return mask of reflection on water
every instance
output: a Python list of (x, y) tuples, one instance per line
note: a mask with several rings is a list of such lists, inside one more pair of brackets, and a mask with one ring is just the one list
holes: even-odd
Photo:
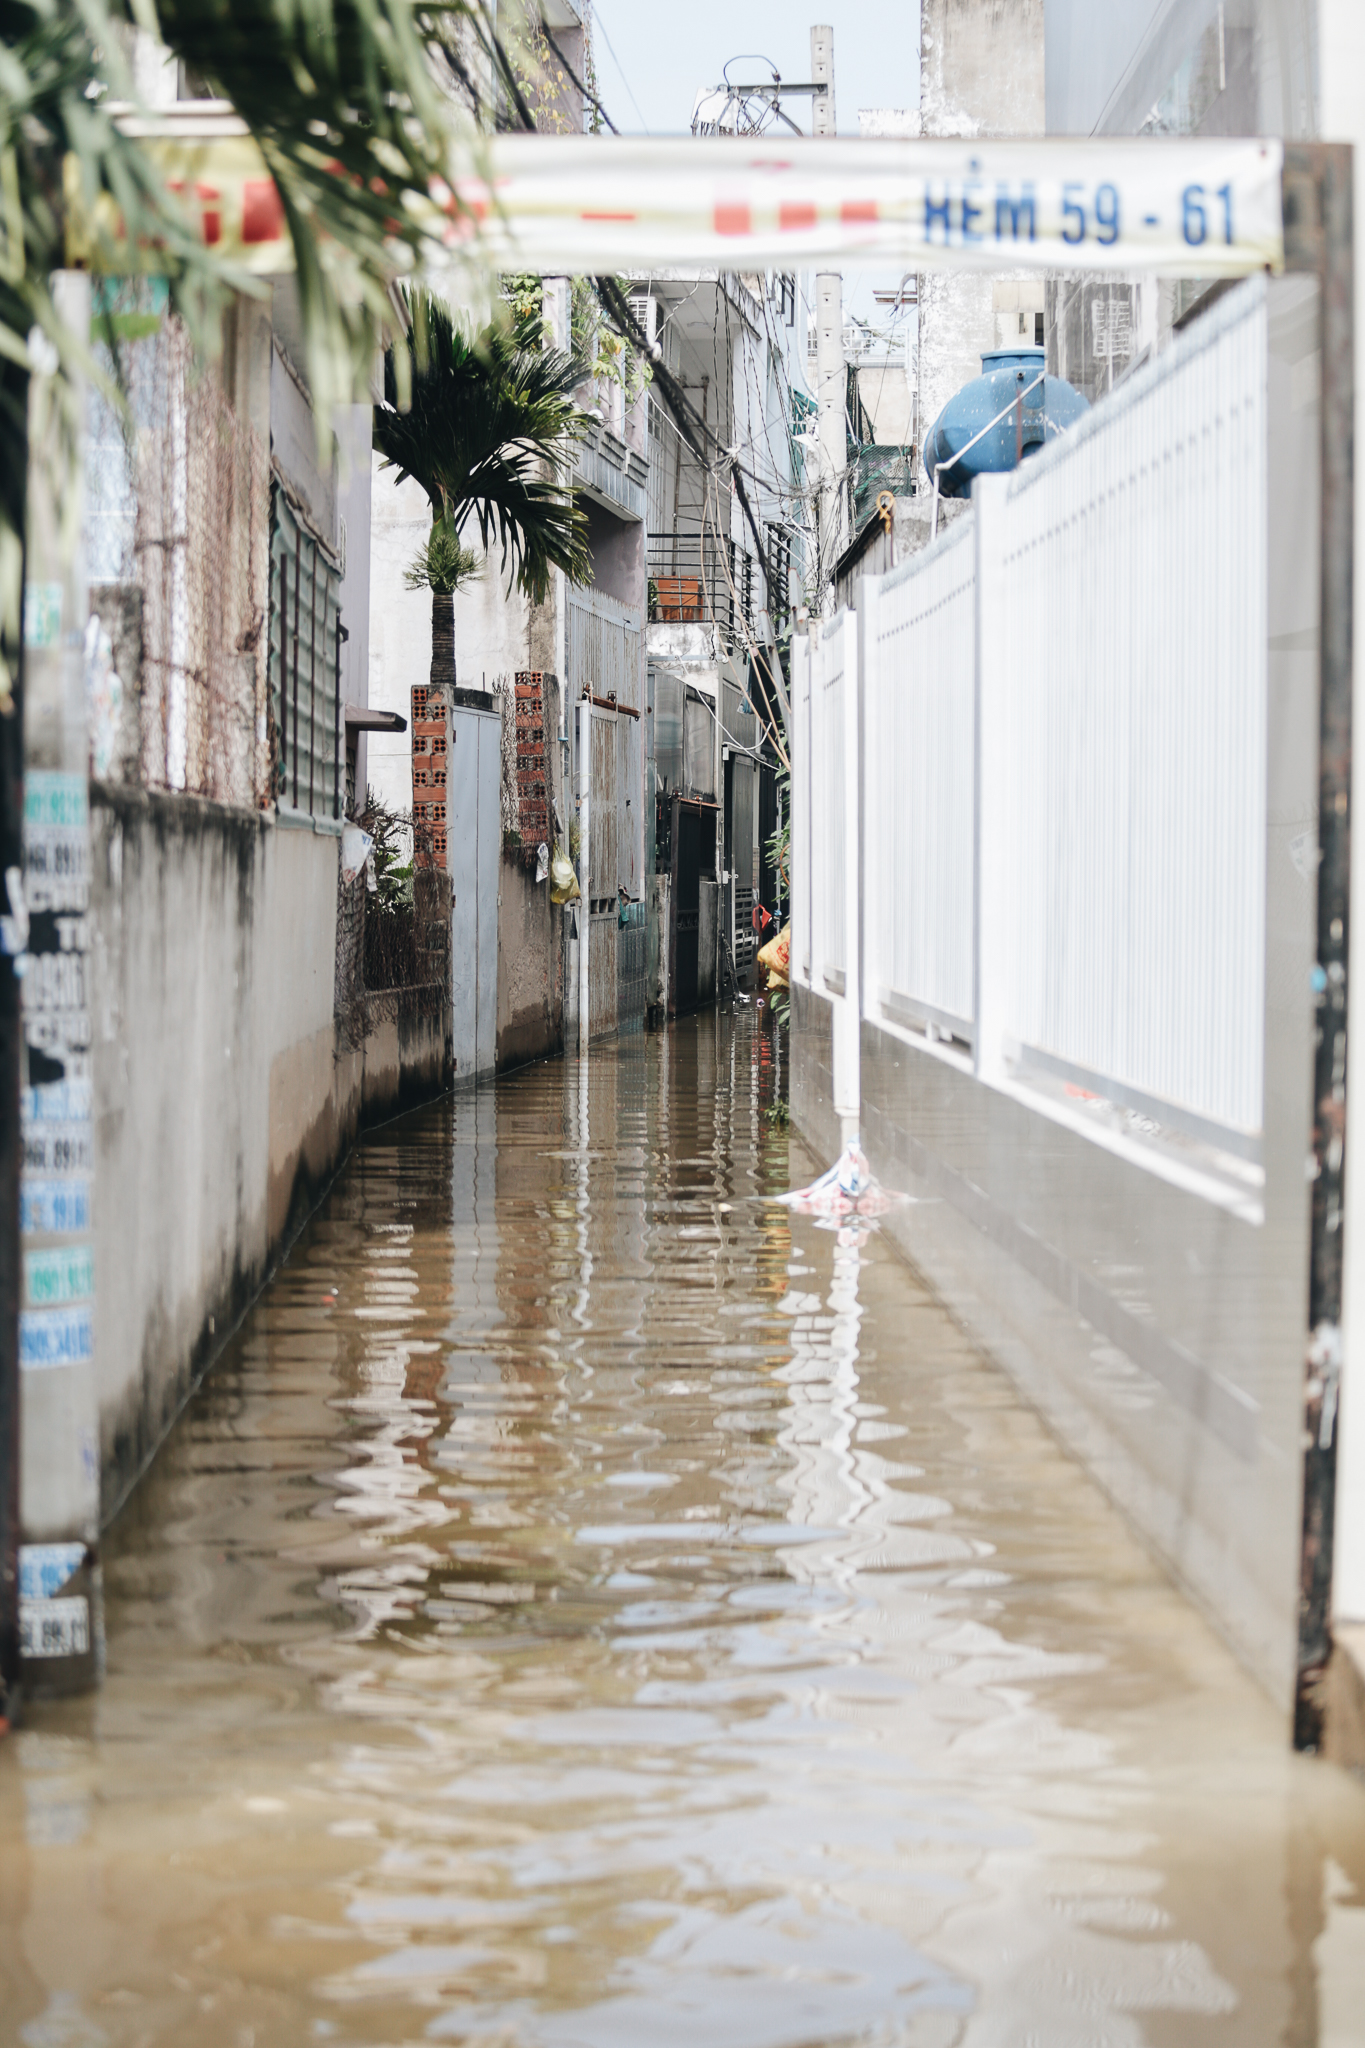
[(477, 2041), (506, 2048), (813, 2048), (813, 2044), (1070, 2048), (1365, 2041), (1365, 1789), (1286, 1753), (1282, 1723), (1040, 1426), (875, 1234), (859, 1246), (760, 1201), (818, 1165), (765, 1124), (773, 1046), (750, 1016), (700, 1019), (418, 1114), (368, 1142), (179, 1426), (108, 1543), (109, 1680), (98, 1701), (46, 1707), (0, 1753), (0, 2037), (28, 2048), (241, 2048)]

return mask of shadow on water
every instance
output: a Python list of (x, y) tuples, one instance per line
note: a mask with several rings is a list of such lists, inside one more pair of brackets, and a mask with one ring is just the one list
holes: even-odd
[(96, 1701), (47, 1707), (0, 1754), (0, 2036), (28, 2048), (268, 2048), (470, 2042), (552, 2048), (874, 2048), (1129, 2048), (1129, 2044), (1341, 2044), (1365, 2039), (1365, 1789), (1288, 1753), (1282, 1721), (1012, 1391), (875, 1233), (860, 1246), (762, 1201), (818, 1167), (767, 1120), (777, 1048), (750, 1012), (692, 1020), (422, 1111), (367, 1141), (179, 1425), (108, 1541), (109, 1681)]

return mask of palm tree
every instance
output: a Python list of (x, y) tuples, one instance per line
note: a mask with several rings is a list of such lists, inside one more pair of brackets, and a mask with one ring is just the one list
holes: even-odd
[[(588, 371), (572, 353), (547, 346), (536, 314), (495, 322), (471, 339), (460, 332), (442, 302), (420, 291), (406, 298), (407, 335), (385, 354), (384, 402), (374, 410), (373, 444), (401, 481), (411, 477), (423, 488), (432, 510), (432, 532), (409, 577), (432, 593), (432, 687), (447, 686), (455, 680), (453, 594), (477, 561), (460, 539), (472, 519), (483, 549), (500, 545), (502, 571), (534, 602), (543, 602), (555, 567), (576, 583), (590, 578), (586, 517), (564, 473), (588, 418), (571, 396)], [(405, 371), (411, 400), (401, 409), (399, 399)]]

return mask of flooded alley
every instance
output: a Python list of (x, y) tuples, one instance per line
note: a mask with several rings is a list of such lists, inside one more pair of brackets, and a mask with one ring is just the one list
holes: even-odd
[(94, 1698), (38, 1706), (0, 1753), (0, 2040), (27, 2048), (390, 2048), (458, 2041), (512, 2048), (951, 2048), (1111, 2048), (1365, 2042), (1365, 1786), (1291, 1750), (1279, 1715), (1085, 1476), (877, 1233), (857, 1243), (764, 1201), (821, 1168), (768, 1112), (781, 1081), (777, 1043), (753, 1011), (699, 1017), (449, 1099), (368, 1137), (173, 1431), (104, 1545), (108, 1680)]

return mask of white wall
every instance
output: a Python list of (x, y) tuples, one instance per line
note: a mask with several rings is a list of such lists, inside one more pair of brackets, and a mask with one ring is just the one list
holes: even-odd
[[(428, 681), (431, 658), (431, 602), (428, 592), (406, 590), (403, 575), (430, 531), (431, 513), (425, 493), (412, 479), (400, 484), (375, 456), (372, 481), (369, 653), (369, 704), (410, 718), (410, 690)], [(480, 579), (456, 599), (456, 655), (459, 684), (468, 688), (492, 687), (494, 677), (545, 664), (531, 660), (532, 609), (518, 593), (508, 595), (495, 551)], [(368, 749), (370, 787), (389, 809), (409, 811), (412, 799), (410, 734), (371, 734)], [(465, 533), (466, 544), (478, 546), (477, 527)]]

